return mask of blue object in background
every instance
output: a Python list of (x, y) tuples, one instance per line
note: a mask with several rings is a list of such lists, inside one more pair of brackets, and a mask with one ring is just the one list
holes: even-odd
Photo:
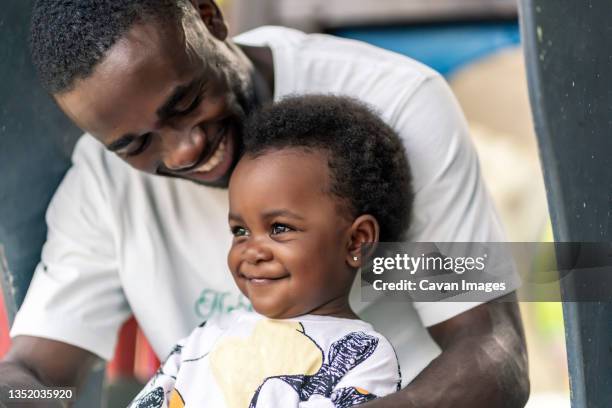
[(333, 30), (330, 34), (362, 41), (411, 57), (433, 68), (445, 76), (449, 76), (459, 68), (500, 49), (520, 44), (519, 26), (517, 22), (476, 22), (472, 23), (448, 24), (421, 26), (391, 27), (368, 27)]

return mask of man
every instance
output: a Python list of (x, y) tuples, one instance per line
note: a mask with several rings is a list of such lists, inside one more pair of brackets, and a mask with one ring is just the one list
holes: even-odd
[[(43, 83), (69, 117), (90, 135), (82, 138), (75, 150), (72, 167), (55, 195), (47, 214), (48, 239), (27, 296), (12, 328), (13, 346), (0, 367), (1, 386), (16, 389), (44, 384), (77, 385), (97, 358), (111, 358), (120, 325), (133, 313), (158, 354), (163, 357), (177, 340), (211, 315), (249, 306), (233, 284), (224, 259), (231, 240), (227, 225), (227, 180), (241, 151), (241, 121), (254, 107), (292, 93), (338, 93), (358, 97), (374, 107), (403, 138), (413, 168), (415, 197), (413, 228), (409, 232), (412, 241), (495, 241), (504, 238), (480, 178), (476, 156), (469, 141), (464, 120), (444, 81), (435, 73), (412, 60), (362, 44), (280, 28), (261, 28), (228, 41), (226, 24), (214, 0), (135, 0), (93, 1), (40, 0), (35, 7), (32, 32), (33, 56)], [(528, 395), (527, 360), (519, 313), (514, 303), (432, 303), (359, 305), (356, 310), (390, 338), (398, 350), (404, 378), (411, 382), (401, 392), (370, 403), (369, 407), (460, 407), (523, 406)]]

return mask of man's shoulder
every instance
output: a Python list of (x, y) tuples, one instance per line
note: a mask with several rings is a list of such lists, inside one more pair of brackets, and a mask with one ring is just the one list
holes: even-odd
[(113, 154), (106, 150), (104, 146), (92, 136), (88, 134), (83, 134), (77, 142), (72, 155), (72, 161), (74, 165), (86, 165), (89, 167), (110, 166), (122, 169), (129, 167), (123, 163)]
[(128, 203), (140, 202), (144, 196), (151, 198), (154, 193), (162, 194), (166, 192), (169, 181), (164, 178), (142, 172), (133, 168), (114, 153), (107, 150), (102, 144), (89, 134), (85, 134), (78, 140), (72, 155), (72, 166), (61, 184), (71, 191), (98, 192), (95, 194), (101, 194), (110, 205), (120, 202), (124, 206)]
[(407, 115), (406, 105), (412, 103), (413, 96), (418, 90), (421, 96), (434, 100), (448, 98), (449, 94), (439, 92), (439, 88), (426, 85), (443, 80), (439, 73), (411, 58), (358, 41), (324, 34), (306, 34), (295, 30), (282, 27), (262, 27), (238, 37), (239, 41), (256, 46), (269, 46), (273, 51), (275, 70), (275, 100), (293, 94), (318, 93), (347, 95), (365, 102), (384, 118), (387, 123), (396, 128), (396, 123)]
[(91, 177), (95, 178), (97, 182), (102, 183), (108, 182), (114, 184), (121, 182), (125, 183), (137, 181), (142, 183), (152, 177), (131, 167), (114, 153), (109, 151), (98, 141), (92, 135), (85, 134), (80, 137), (75, 146), (72, 156), (72, 170), (78, 173), (83, 177)]
[[(429, 67), (411, 58), (361, 41), (321, 33), (307, 34), (295, 29), (278, 26), (263, 26), (236, 36), (234, 40), (241, 44), (255, 46), (268, 46), (277, 51), (282, 50), (291, 51), (294, 58), (314, 60), (320, 62), (335, 62), (348, 66), (357, 65), (359, 69), (364, 69), (369, 72), (373, 70), (384, 70), (386, 74), (411, 77), (418, 77), (422, 79), (440, 75)], [(356, 68), (354, 72), (360, 72)]]
[(298, 30), (286, 27), (278, 26), (262, 26), (236, 35), (233, 39), (236, 42), (243, 45), (256, 46), (261, 46), (280, 43), (288, 44), (297, 43), (305, 39), (309, 35)]

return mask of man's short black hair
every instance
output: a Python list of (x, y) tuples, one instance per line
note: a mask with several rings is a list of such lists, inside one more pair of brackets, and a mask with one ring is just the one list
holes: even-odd
[(48, 92), (55, 94), (70, 90), (76, 79), (88, 78), (107, 52), (135, 23), (153, 21), (164, 22), (181, 17), (181, 5), (186, 5), (189, 0), (37, 0), (34, 7), (31, 23), (31, 48), (33, 61), (43, 85)]
[(410, 170), (403, 145), (397, 134), (364, 104), (352, 98), (327, 95), (291, 96), (275, 104), (268, 105), (252, 115), (246, 123), (244, 135), (244, 154), (257, 157), (267, 152), (288, 148), (303, 148), (307, 150), (321, 150), (327, 153), (331, 179), (331, 193), (347, 205), (352, 217), (368, 213), (376, 218), (380, 226), (380, 241), (399, 241), (408, 228), (413, 200)]

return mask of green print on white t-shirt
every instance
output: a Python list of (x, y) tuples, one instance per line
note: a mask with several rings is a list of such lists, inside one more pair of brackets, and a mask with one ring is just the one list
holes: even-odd
[(228, 313), (234, 310), (243, 310), (252, 311), (253, 309), (249, 301), (244, 295), (240, 293), (237, 295), (233, 293), (216, 291), (212, 289), (206, 288), (201, 293), (195, 304), (195, 312), (198, 317), (202, 319), (208, 319), (216, 314)]

